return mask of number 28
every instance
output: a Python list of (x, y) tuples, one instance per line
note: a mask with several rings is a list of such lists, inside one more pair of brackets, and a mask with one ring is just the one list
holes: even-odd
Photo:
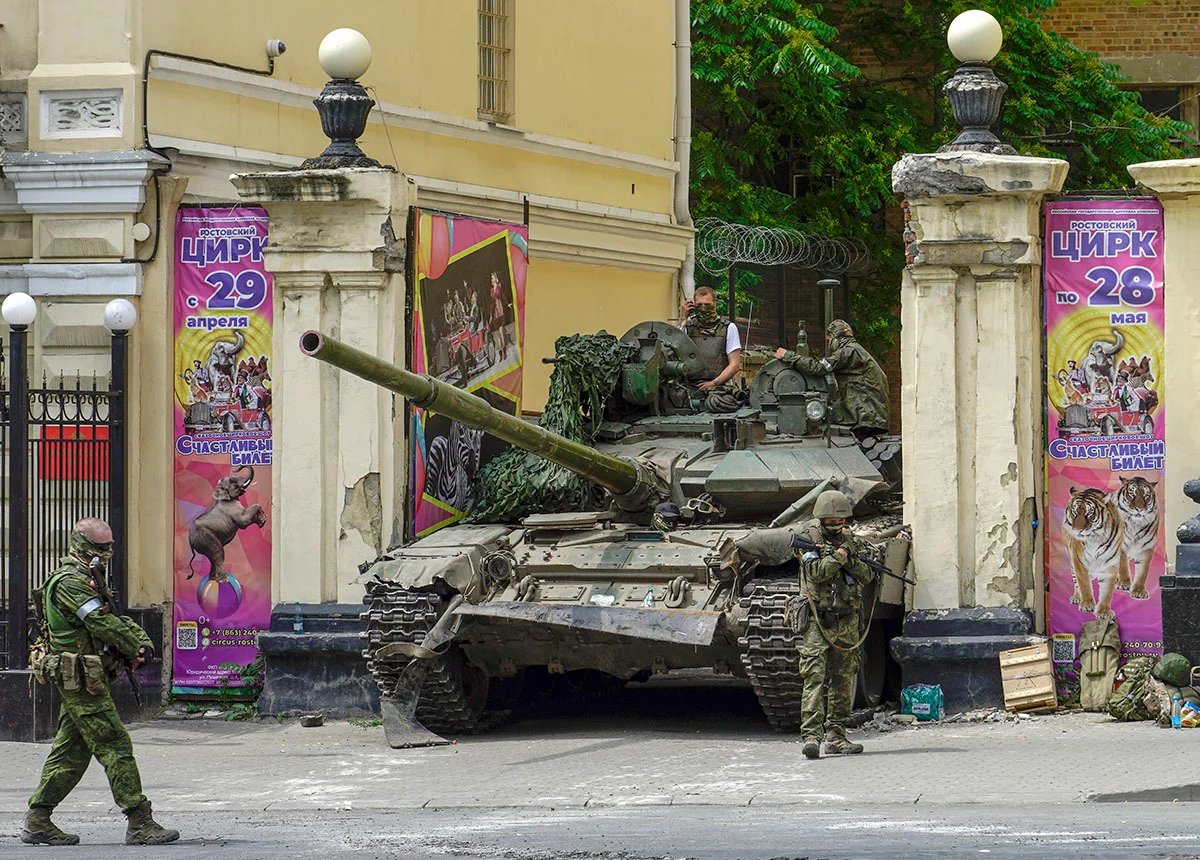
[(1088, 299), (1088, 306), (1146, 306), (1154, 300), (1155, 293), (1153, 272), (1144, 266), (1131, 266), (1119, 272), (1112, 267), (1098, 266), (1088, 271), (1085, 277), (1095, 286)]

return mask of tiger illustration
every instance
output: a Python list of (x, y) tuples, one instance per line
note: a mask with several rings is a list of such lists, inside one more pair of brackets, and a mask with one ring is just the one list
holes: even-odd
[(1109, 495), (1122, 522), (1124, 531), (1123, 550), (1132, 566), (1132, 581), (1128, 567), (1123, 567), (1117, 585), (1117, 589), (1130, 591), (1130, 596), (1136, 599), (1145, 599), (1149, 596), (1146, 587), (1150, 564), (1155, 548), (1160, 524), (1160, 514), (1157, 503), (1156, 488), (1158, 482), (1152, 482), (1141, 476), (1128, 479), (1120, 476), (1120, 486)]
[[(1070, 500), (1064, 512), (1063, 524), (1076, 587), (1069, 602), (1079, 605), (1082, 611), (1091, 612), (1098, 618), (1115, 618), (1111, 605), (1114, 592), (1123, 575), (1128, 580), (1128, 563), (1124, 548), (1124, 525), (1116, 506), (1105, 491), (1094, 488), (1072, 489)], [(1099, 601), (1094, 597), (1091, 579), (1100, 582)]]

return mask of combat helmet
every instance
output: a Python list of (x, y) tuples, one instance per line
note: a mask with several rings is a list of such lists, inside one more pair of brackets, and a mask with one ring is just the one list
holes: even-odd
[(814, 505), (813, 516), (819, 519), (832, 518), (848, 518), (852, 516), (852, 506), (848, 498), (842, 492), (835, 490), (826, 490), (819, 495)]
[(1184, 655), (1173, 652), (1168, 652), (1159, 660), (1152, 673), (1156, 679), (1172, 686), (1178, 687), (1187, 686), (1190, 682), (1191, 669), (1189, 660)]

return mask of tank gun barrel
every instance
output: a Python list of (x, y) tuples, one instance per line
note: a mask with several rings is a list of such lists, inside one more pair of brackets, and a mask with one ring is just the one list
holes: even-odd
[(644, 482), (637, 466), (630, 460), (603, 454), (583, 444), (565, 438), (496, 409), (481, 398), (428, 375), (413, 373), (315, 330), (309, 330), (301, 336), (300, 349), (304, 353), (409, 399), (415, 405), (445, 416), (472, 429), (481, 430), (583, 476), (618, 496), (632, 495)]

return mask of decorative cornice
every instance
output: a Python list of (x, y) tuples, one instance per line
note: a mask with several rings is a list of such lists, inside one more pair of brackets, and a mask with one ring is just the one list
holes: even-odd
[(25, 292), (33, 296), (135, 296), (142, 293), (142, 265), (133, 263), (28, 263), (30, 264), (0, 266), (0, 294)]
[(21, 211), (32, 214), (135, 213), (142, 209), (145, 201), (145, 185), (156, 165), (169, 163), (158, 155), (144, 150), (124, 150), (107, 152), (59, 153), (8, 151), (0, 155), (0, 170), (15, 191), (17, 205)]
[[(369, 117), (369, 123), (384, 123), (389, 127), (471, 141), (607, 166), (656, 176), (673, 177), (678, 173), (678, 162), (609, 148), (507, 126), (414, 108), (381, 101)], [(197, 87), (231, 93), (275, 104), (315, 111), (312, 102), (321, 89), (170, 57), (156, 57), (151, 77)], [(156, 146), (169, 145), (162, 136), (151, 133), (152, 143)]]

